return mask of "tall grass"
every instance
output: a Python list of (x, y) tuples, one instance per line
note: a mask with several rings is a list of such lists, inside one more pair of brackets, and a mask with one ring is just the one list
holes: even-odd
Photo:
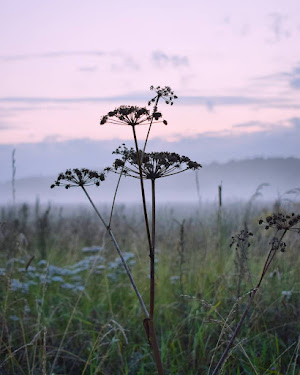
[[(1, 314), (0, 371), (4, 374), (50, 373), (55, 357), (59, 354), (53, 370), (54, 374), (156, 374), (156, 368), (149, 354), (147, 341), (136, 320), (144, 315), (141, 306), (130, 291), (129, 282), (114, 251), (113, 244), (105, 239), (103, 230), (94, 224), (96, 215), (82, 206), (74, 209), (53, 207), (48, 215), (46, 259), (41, 259), (39, 235), (40, 231), (34, 208), (27, 206), (27, 216), (21, 215), (25, 207), (17, 206), (19, 220), (11, 221), (11, 207), (2, 207), (1, 212), (1, 288)], [(195, 208), (157, 207), (157, 277), (156, 300), (157, 330), (162, 359), (167, 374), (205, 374), (215, 366), (232, 334), (236, 321), (235, 309), (244, 310), (249, 300), (250, 280), (244, 277), (240, 295), (237, 300), (236, 249), (230, 246), (230, 237), (239, 231), (247, 205), (227, 205), (223, 203), (222, 229), (218, 225), (218, 208), (213, 205), (203, 205), (204, 216), (199, 217)], [(297, 374), (299, 367), (299, 294), (300, 290), (299, 269), (299, 245), (295, 234), (291, 233), (287, 241), (287, 250), (276, 257), (264, 280), (263, 288), (243, 324), (238, 339), (232, 347), (223, 369), (226, 374)], [(138, 207), (116, 206), (114, 219), (116, 236), (120, 239), (132, 272), (146, 303), (148, 299), (147, 266), (143, 260), (146, 249), (141, 213)], [(257, 225), (258, 220), (273, 209), (271, 205), (253, 204), (248, 220), (249, 229), (254, 233), (248, 252), (248, 266), (253, 279), (258, 279), (272, 235)], [(15, 239), (21, 227), (28, 241), (26, 249), (16, 246)], [(221, 241), (213, 241), (221, 230)], [(109, 218), (110, 212), (103, 209), (103, 215)], [(40, 207), (42, 213), (48, 208)], [(27, 265), (34, 254), (34, 259)]]

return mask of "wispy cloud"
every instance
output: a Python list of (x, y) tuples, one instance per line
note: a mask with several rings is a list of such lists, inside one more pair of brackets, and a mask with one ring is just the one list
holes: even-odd
[(180, 104), (187, 105), (202, 105), (206, 106), (208, 110), (212, 110), (216, 107), (225, 106), (232, 106), (234, 107), (239, 106), (265, 108), (289, 108), (300, 109), (300, 103), (295, 102), (291, 99), (288, 98), (284, 99), (281, 97), (269, 97), (247, 96), (185, 96), (180, 98)]
[(26, 54), (4, 55), (0, 55), (0, 60), (9, 62), (14, 61), (18, 61), (36, 59), (47, 59), (64, 58), (68, 57), (85, 56), (102, 57), (108, 54), (106, 53), (108, 52), (98, 51), (97, 50), (91, 51), (86, 51), (82, 50), (84, 51), (57, 51), (41, 53), (31, 54)]
[[(288, 99), (283, 100), (281, 97), (269, 97), (239, 96), (180, 96), (180, 101), (175, 105), (201, 106), (205, 106), (208, 110), (212, 110), (216, 107), (225, 106), (254, 106), (262, 108), (300, 108), (300, 103), (296, 104)], [(117, 96), (97, 97), (0, 97), (0, 103), (21, 104), (33, 105), (54, 103), (59, 104), (70, 103), (68, 104), (77, 103), (86, 103), (109, 102), (122, 102), (125, 104), (129, 104), (135, 102), (146, 102), (149, 100), (149, 96), (144, 93), (136, 93), (134, 94), (130, 94)]]
[(97, 71), (98, 70), (97, 66), (93, 65), (95, 66), (83, 66), (78, 69), (78, 71), (83, 72), (92, 73)]
[(138, 95), (129, 95), (127, 96), (123, 96), (101, 97), (4, 97), (0, 98), (0, 103), (14, 103), (37, 104), (41, 104), (55, 103), (59, 104), (70, 103), (70, 104), (75, 103), (91, 103), (111, 101), (129, 101), (127, 100), (136, 101), (147, 100), (145, 95), (142, 97)]
[(294, 128), (300, 130), (300, 118), (296, 117), (292, 118), (291, 117), (290, 121)]
[(6, 124), (0, 121), (0, 131), (9, 129), (10, 128), (12, 127), (10, 126), (9, 126)]
[(255, 128), (257, 127), (262, 128), (266, 128), (271, 124), (267, 124), (259, 121), (249, 121), (247, 122), (241, 123), (233, 125), (233, 128)]
[(132, 57), (128, 56), (119, 56), (122, 58), (117, 61), (111, 64), (111, 70), (114, 71), (118, 71), (131, 70), (136, 71), (140, 70), (140, 66)]
[(300, 66), (299, 66), (295, 68), (294, 68), (292, 72), (289, 76), (290, 77), (290, 81), (289, 82), (291, 87), (295, 89), (300, 89)]
[(272, 38), (268, 40), (269, 42), (273, 43), (280, 42), (282, 39), (289, 38), (291, 34), (289, 30), (286, 26), (287, 17), (284, 15), (276, 12), (274, 13), (269, 14), (269, 27), (272, 34)]
[(187, 56), (175, 55), (169, 55), (159, 50), (152, 52), (152, 56), (151, 58), (153, 62), (157, 65), (162, 66), (170, 65), (175, 68), (189, 66), (189, 61)]
[(293, 89), (300, 89), (300, 64), (298, 64), (289, 71), (284, 71), (256, 78), (256, 80), (264, 81), (266, 82), (281, 83), (285, 83), (290, 87)]
[[(128, 69), (133, 70), (137, 70), (140, 68), (139, 64), (135, 61), (133, 57), (126, 52), (121, 50), (111, 51), (90, 50), (66, 51), (54, 51), (42, 53), (25, 54), (5, 55), (0, 55), (0, 62), (20, 62), (29, 60), (42, 59), (62, 59), (78, 57), (82, 58), (87, 57), (100, 58), (108, 60), (108, 64), (112, 71), (120, 71)], [(78, 72), (93, 72), (97, 71), (97, 65), (96, 64), (92, 65), (84, 65), (78, 68)]]
[(300, 123), (298, 118), (290, 118), (285, 120), (281, 120), (277, 122), (270, 122), (254, 121), (250, 121), (233, 125), (232, 128), (234, 129), (238, 129), (242, 131), (246, 131), (250, 130), (253, 132), (278, 132), (285, 131), (288, 129), (292, 129), (296, 130), (297, 127)]

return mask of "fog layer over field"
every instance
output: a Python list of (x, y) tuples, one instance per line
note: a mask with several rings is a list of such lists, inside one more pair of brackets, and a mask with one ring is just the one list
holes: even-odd
[[(286, 199), (295, 198), (295, 194), (291, 194), (290, 191), (300, 187), (300, 160), (292, 158), (282, 159), (266, 159), (258, 158), (253, 160), (233, 161), (224, 164), (214, 163), (203, 165), (202, 169), (196, 172), (187, 172), (166, 178), (162, 178), (157, 181), (157, 202), (195, 202), (218, 201), (218, 186), (222, 185), (223, 202), (240, 200), (247, 201), (253, 195), (260, 184), (266, 184), (261, 191), (262, 199), (270, 201), (279, 198)], [(46, 203), (50, 201), (56, 203), (83, 203), (87, 201), (80, 188), (72, 188), (68, 191), (62, 187), (49, 188), (58, 175), (53, 176), (33, 177), (17, 179), (16, 184), (16, 199), (17, 203), (28, 202), (34, 202), (38, 197), (41, 202)], [(117, 181), (118, 175), (110, 173), (100, 187), (90, 187), (89, 190), (94, 200), (99, 203), (103, 202), (108, 204), (112, 201)], [(140, 202), (139, 180), (128, 177), (123, 177), (119, 189), (117, 201), (123, 203)], [(3, 204), (12, 202), (12, 194), (11, 181), (7, 181), (0, 184), (0, 203)], [(58, 172), (62, 171), (57, 166)], [(146, 187), (151, 187), (146, 182)]]

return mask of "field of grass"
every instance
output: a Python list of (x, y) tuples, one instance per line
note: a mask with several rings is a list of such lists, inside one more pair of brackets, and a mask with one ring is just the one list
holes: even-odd
[[(57, 374), (150, 375), (157, 373), (143, 325), (144, 316), (114, 247), (90, 206), (66, 207), (40, 206), (37, 201), (36, 206), (1, 207), (0, 257), (0, 374)], [(156, 273), (156, 328), (165, 374), (182, 375), (210, 374), (219, 360), (250, 297), (249, 291), (256, 285), (268, 253), (274, 232), (258, 225), (259, 220), (274, 212), (300, 212), (298, 203), (267, 203), (257, 203), (250, 206), (244, 203), (226, 204), (220, 210), (215, 204), (200, 204), (196, 207), (180, 206), (173, 207), (163, 206), (157, 208)], [(222, 369), (222, 374), (275, 374), (298, 375), (300, 366), (300, 242), (299, 233), (288, 233), (285, 239), (286, 251), (277, 253)], [(112, 228), (147, 306), (149, 301), (149, 257), (141, 206), (117, 206), (112, 221)], [(252, 232), (247, 249), (230, 246), (231, 238), (244, 228)], [(109, 216), (109, 210), (103, 207), (104, 217)]]

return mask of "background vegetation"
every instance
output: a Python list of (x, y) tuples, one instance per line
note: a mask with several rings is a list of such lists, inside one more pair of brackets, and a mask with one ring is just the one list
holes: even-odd
[[(157, 374), (143, 327), (143, 314), (114, 248), (90, 207), (67, 207), (41, 206), (37, 200), (35, 207), (25, 204), (15, 207), (1, 207), (0, 257), (0, 374), (117, 374), (146, 375)], [(273, 233), (258, 225), (259, 219), (278, 211), (299, 212), (299, 204), (288, 202), (262, 203), (252, 202), (223, 205), (221, 209), (214, 204), (159, 206), (157, 216), (157, 252), (156, 327), (161, 349), (162, 360), (167, 374), (177, 375), (208, 374), (216, 365), (249, 298), (249, 292), (258, 279), (265, 260)], [(287, 248), (284, 253), (277, 253), (239, 335), (223, 368), (223, 374), (299, 374), (300, 291), (299, 258), (300, 243), (298, 234), (289, 233), (286, 238)], [(117, 206), (113, 219), (112, 227), (144, 299), (148, 303), (148, 255), (141, 206)], [(243, 250), (230, 245), (231, 237), (245, 228), (255, 234), (250, 239), (250, 247)], [(103, 206), (102, 212), (109, 214), (109, 209)]]

